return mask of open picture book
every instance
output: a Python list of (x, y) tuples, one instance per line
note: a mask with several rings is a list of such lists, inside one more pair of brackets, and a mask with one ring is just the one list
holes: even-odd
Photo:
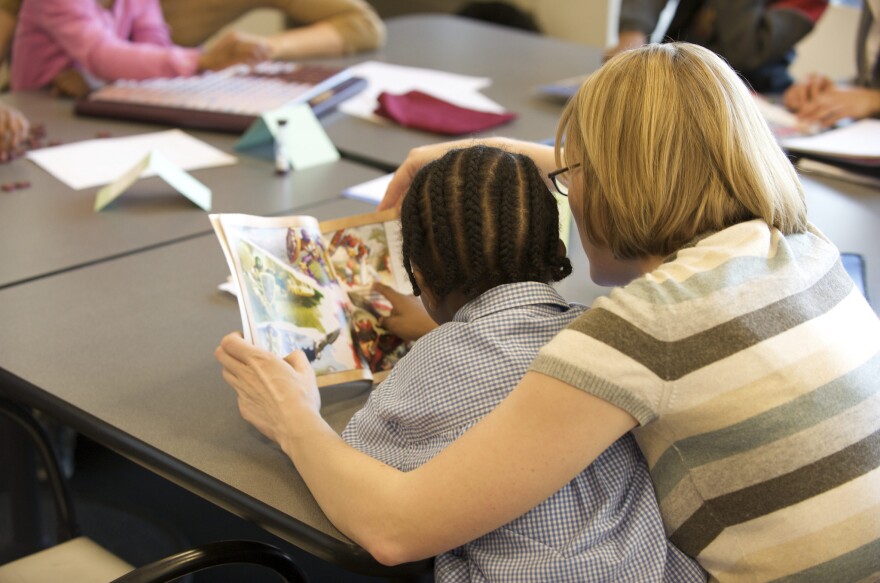
[(210, 219), (225, 254), (236, 289), (245, 339), (282, 357), (295, 350), (303, 350), (314, 368), (319, 387), (361, 380), (381, 381), (408, 349), (407, 344), (381, 327), (378, 319), (390, 313), (392, 307), (386, 298), (372, 289), (373, 282), (378, 281), (410, 295), (412, 288), (402, 262), (399, 214), (397, 209), (322, 222), (307, 216), (265, 217), (237, 214), (211, 214)]

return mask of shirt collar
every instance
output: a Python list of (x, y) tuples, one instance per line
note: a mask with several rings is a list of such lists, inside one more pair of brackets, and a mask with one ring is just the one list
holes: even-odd
[(554, 305), (567, 310), (571, 305), (562, 298), (554, 288), (547, 284), (536, 282), (521, 282), (496, 286), (470, 301), (459, 309), (453, 318), (454, 322), (467, 322), (490, 315), (497, 312), (524, 306), (541, 304)]

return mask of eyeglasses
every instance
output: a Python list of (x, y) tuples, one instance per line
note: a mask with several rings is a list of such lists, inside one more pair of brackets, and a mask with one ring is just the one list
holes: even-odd
[(564, 175), (571, 170), (573, 170), (581, 166), (580, 162), (570, 166), (564, 167), (549, 173), (548, 178), (553, 184), (560, 195), (568, 196), (569, 189), (568, 182), (568, 177)]

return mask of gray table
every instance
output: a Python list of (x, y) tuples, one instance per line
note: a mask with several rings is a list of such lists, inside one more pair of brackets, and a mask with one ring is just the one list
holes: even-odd
[(843, 252), (859, 253), (866, 261), (867, 289), (874, 311), (880, 315), (880, 236), (880, 189), (873, 188), (836, 179), (806, 175), (802, 173), (800, 176), (806, 195), (809, 219)]
[[(206, 213), (157, 178), (142, 179), (99, 214), (92, 211), (98, 187), (74, 191), (30, 161), (22, 158), (0, 166), (0, 183), (28, 180), (32, 185), (29, 189), (0, 193), (0, 288), (31, 279), (209, 232), (211, 228)], [(277, 177), (269, 160), (237, 153), (240, 162), (234, 165), (193, 171), (193, 175), (213, 190), (213, 212), (238, 212), (262, 215), (288, 213), (323, 200), (332, 200), (343, 188), (380, 176), (380, 171), (345, 160)], [(44, 93), (3, 95), (2, 101), (21, 109), (33, 123), (44, 123), (50, 139), (68, 142), (94, 138), (98, 131), (108, 131), (115, 137), (167, 129), (152, 125), (74, 117), (71, 102), (52, 98)], [(207, 132), (189, 133), (231, 154), (236, 136)]]
[[(538, 96), (533, 92), (536, 86), (564, 78), (591, 72), (601, 65), (601, 50), (513, 29), (448, 15), (417, 15), (388, 19), (388, 44), (378, 52), (339, 62), (346, 64), (369, 60), (448, 71), (461, 74), (492, 78), (492, 84), (483, 93), (520, 117), (516, 121), (476, 135), (480, 136), (501, 135), (525, 140), (540, 141), (554, 136), (561, 109), (559, 102)], [(402, 128), (396, 125), (382, 125), (337, 113), (324, 117), (328, 133), (336, 145), (345, 155), (393, 170), (413, 147), (447, 140), (451, 137)]]
[[(212, 352), (224, 334), (242, 328), (235, 298), (216, 289), (229, 273), (221, 250), (212, 233), (0, 290), (0, 328), (8, 332), (0, 336), (0, 393), (37, 408), (138, 463), (321, 558), (357, 572), (385, 576), (427, 572), (429, 561), (392, 569), (381, 566), (328, 522), (293, 466), (280, 449), (263, 438), (239, 416), (233, 391), (224, 383)], [(364, 385), (324, 390), (322, 415), (339, 431), (368, 395)], [(340, 199), (309, 209), (320, 220), (369, 211), (370, 205)]]

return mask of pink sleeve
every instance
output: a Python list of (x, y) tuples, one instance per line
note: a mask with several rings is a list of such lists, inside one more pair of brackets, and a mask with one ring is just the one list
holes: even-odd
[(139, 13), (134, 16), (132, 23), (131, 36), (131, 40), (136, 43), (145, 43), (160, 46), (173, 46), (170, 36), (169, 28), (165, 20), (162, 12), (160, 3), (157, 1), (149, 1), (139, 7)]
[[(91, 74), (108, 81), (119, 79), (142, 79), (156, 77), (188, 76), (197, 72), (200, 51), (171, 45), (164, 46), (142, 42), (132, 42), (118, 37), (113, 30), (105, 26), (96, 3), (79, 0), (42, 0), (42, 13), (40, 19), (44, 29), (49, 33), (65, 52)], [(128, 5), (137, 8), (139, 2), (129, 2)], [(159, 4), (153, 0), (147, 0), (151, 3)]]

